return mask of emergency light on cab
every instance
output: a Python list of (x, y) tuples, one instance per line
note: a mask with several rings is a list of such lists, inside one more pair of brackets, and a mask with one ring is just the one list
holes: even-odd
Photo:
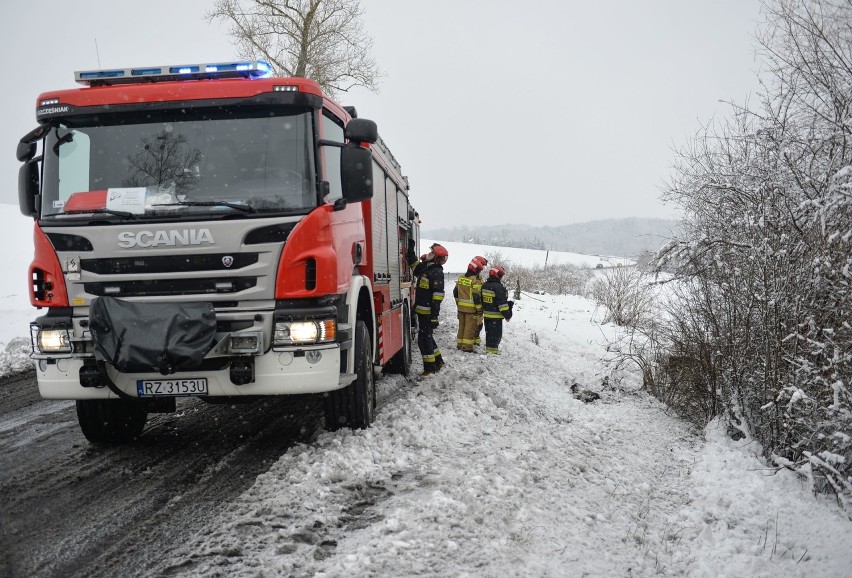
[(271, 66), (266, 62), (262, 61), (239, 61), (235, 62), (211, 63), (184, 65), (173, 65), (104, 70), (75, 71), (75, 82), (89, 86), (95, 86), (159, 81), (239, 78), (247, 78), (252, 79), (269, 77), (272, 72)]

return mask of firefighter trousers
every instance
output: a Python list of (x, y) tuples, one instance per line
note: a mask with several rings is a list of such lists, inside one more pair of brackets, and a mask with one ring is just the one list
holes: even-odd
[(478, 324), (478, 317), (477, 313), (470, 313), (459, 311), (458, 316), (459, 326), (457, 336), (457, 347), (465, 351), (473, 351)]
[(484, 321), (486, 353), (491, 354), (499, 354), (499, 345), (502, 339), (503, 321), (502, 319), (490, 318), (485, 318)]
[(433, 372), (438, 371), (443, 364), (441, 353), (434, 339), (431, 315), (418, 314), (418, 347), (422, 356), (424, 372)]

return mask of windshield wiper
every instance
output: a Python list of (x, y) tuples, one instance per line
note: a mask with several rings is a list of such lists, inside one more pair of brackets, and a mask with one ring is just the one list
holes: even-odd
[(155, 207), (172, 206), (186, 206), (213, 207), (222, 206), (249, 213), (255, 212), (254, 208), (250, 206), (226, 201), (180, 201), (175, 203), (162, 203), (150, 205)]
[(115, 210), (104, 208), (98, 208), (94, 209), (75, 209), (64, 211), (56, 214), (60, 215), (83, 214), (106, 214), (113, 215), (133, 220), (140, 217), (136, 214), (125, 211)]

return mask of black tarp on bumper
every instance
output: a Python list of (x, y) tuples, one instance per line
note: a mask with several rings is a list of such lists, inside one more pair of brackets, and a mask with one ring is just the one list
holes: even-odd
[(216, 329), (216, 318), (212, 304), (208, 302), (184, 303), (154, 303), (130, 302), (111, 297), (98, 297), (91, 301), (89, 323), (94, 342), (96, 359), (109, 363), (122, 372), (147, 372), (156, 371), (165, 374), (197, 368), (213, 346)]

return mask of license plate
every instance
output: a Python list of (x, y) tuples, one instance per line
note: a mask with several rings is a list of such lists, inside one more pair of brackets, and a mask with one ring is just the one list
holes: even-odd
[(208, 383), (207, 378), (192, 378), (194, 379), (156, 380), (137, 380), (137, 392), (139, 397), (178, 396), (208, 395)]

